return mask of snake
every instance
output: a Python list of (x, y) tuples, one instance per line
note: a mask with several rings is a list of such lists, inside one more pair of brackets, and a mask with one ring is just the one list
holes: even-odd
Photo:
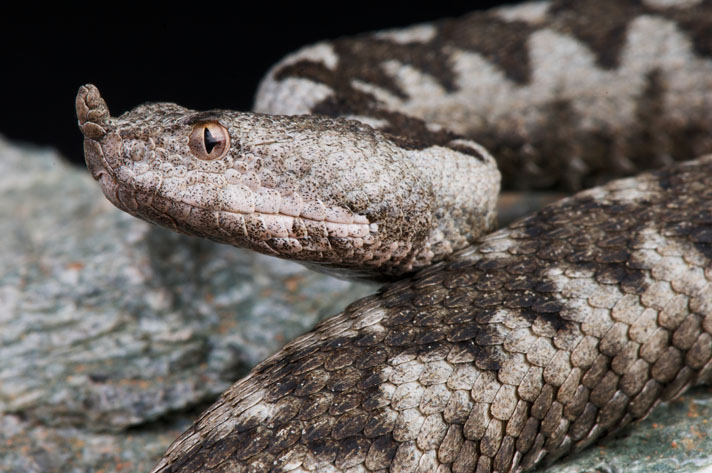
[[(75, 104), (87, 165), (108, 200), (130, 214), (175, 231), (293, 260), (338, 277), (381, 281), (380, 289), (290, 342), (233, 385), (173, 443), (152, 472), (523, 472), (580, 450), (646, 416), (659, 402), (673, 399), (689, 387), (712, 382), (712, 122), (712, 2), (705, 0), (550, 0), (503, 6), (469, 15), (306, 46), (274, 65), (259, 86), (253, 112), (191, 110), (172, 103), (148, 103), (114, 117), (94, 84), (80, 87)], [(497, 230), (497, 195), (500, 190), (565, 190), (569, 196)]]

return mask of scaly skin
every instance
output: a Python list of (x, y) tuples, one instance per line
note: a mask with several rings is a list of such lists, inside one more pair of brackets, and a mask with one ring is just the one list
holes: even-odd
[(114, 119), (94, 86), (80, 88), (77, 109), (88, 166), (111, 202), (129, 213), (179, 231), (294, 259), (342, 275), (388, 279), (403, 277), (293, 341), (227, 390), (170, 448), (153, 472), (519, 472), (577, 450), (647, 415), (658, 402), (674, 398), (691, 385), (712, 382), (712, 155), (581, 192), (508, 227), (477, 239), (491, 228), (499, 176), (489, 155), (470, 139), (492, 143), (510, 187), (572, 187), (712, 152), (712, 2), (695, 0), (662, 1), (554, 0), (472, 14), (468, 17), (307, 47), (273, 68), (260, 88), (255, 108), (270, 113), (318, 113), (334, 116), (274, 116), (223, 111), (194, 112), (172, 104), (147, 104)]
[[(492, 157), (479, 145), (462, 139), (451, 140), (457, 150), (439, 146), (408, 150), (393, 143), (388, 136), (358, 122), (309, 116), (285, 117), (226, 111), (196, 112), (171, 104), (147, 104), (116, 118), (110, 117), (106, 104), (94, 85), (83, 86), (77, 97), (77, 113), (84, 134), (87, 165), (100, 182), (107, 198), (122, 210), (177, 231), (307, 263), (322, 271), (381, 279), (390, 279), (429, 265), (467, 245), (494, 227), (496, 198), (499, 188), (499, 175)], [(222, 123), (231, 136), (230, 150), (220, 158), (204, 162), (191, 154), (187, 141), (195, 125), (211, 121)]]

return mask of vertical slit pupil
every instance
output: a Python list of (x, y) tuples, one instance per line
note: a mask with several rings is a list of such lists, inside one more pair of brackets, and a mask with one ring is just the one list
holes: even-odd
[(221, 143), (220, 139), (215, 138), (208, 127), (204, 127), (204, 141), (205, 147), (207, 154), (211, 153), (213, 149)]

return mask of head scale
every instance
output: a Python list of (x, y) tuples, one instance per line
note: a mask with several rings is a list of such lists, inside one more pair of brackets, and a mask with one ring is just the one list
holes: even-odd
[(93, 177), (100, 182), (104, 195), (117, 207), (133, 215), (178, 231), (298, 261), (341, 276), (391, 279), (425, 266), (470, 243), (476, 236), (492, 228), (499, 175), (490, 156), (478, 148), (483, 160), (438, 145), (416, 151), (402, 148), (387, 136), (359, 122), (315, 116), (276, 116), (220, 110), (199, 113), (170, 103), (144, 104), (118, 117), (111, 117), (105, 102), (94, 85), (80, 87), (76, 102), (77, 115), (84, 138), (85, 159)]

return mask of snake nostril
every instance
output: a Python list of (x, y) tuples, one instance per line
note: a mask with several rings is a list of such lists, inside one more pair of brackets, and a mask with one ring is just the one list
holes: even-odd
[(106, 133), (103, 127), (109, 117), (109, 111), (105, 101), (101, 96), (97, 87), (91, 84), (88, 84), (80, 87), (76, 97), (75, 106), (80, 128), (83, 134), (89, 138), (96, 139), (103, 137)]

